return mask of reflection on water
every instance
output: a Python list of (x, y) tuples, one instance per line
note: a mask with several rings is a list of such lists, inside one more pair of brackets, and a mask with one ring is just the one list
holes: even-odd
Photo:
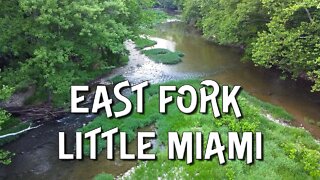
[[(312, 134), (318, 138), (320, 137), (320, 128), (315, 124), (309, 124), (306, 119), (312, 119), (317, 122), (320, 122), (320, 94), (310, 93), (310, 86), (303, 82), (298, 82), (291, 80), (281, 80), (278, 72), (271, 71), (256, 67), (250, 62), (245, 63), (240, 61), (241, 55), (241, 51), (236, 48), (224, 47), (216, 45), (206, 40), (192, 28), (187, 26), (181, 22), (162, 24), (157, 35), (157, 36), (167, 40), (173, 41), (175, 46), (173, 49), (185, 53), (185, 57), (183, 58), (183, 62), (175, 66), (168, 67), (170, 72), (195, 73), (201, 73), (205, 74), (203, 77), (215, 80), (222, 84), (239, 85), (256, 97), (264, 101), (281, 106), (286, 109), (289, 113), (293, 114), (295, 118), (294, 124), (298, 126), (302, 126), (309, 130)], [(167, 44), (163, 44), (158, 47), (167, 47)], [(161, 43), (168, 43), (165, 41), (158, 41)]]
[[(239, 85), (256, 97), (260, 99), (283, 107), (289, 112), (294, 115), (296, 120), (294, 124), (298, 126), (302, 125), (310, 131), (315, 137), (320, 138), (320, 129), (315, 125), (308, 124), (305, 119), (310, 118), (318, 122), (320, 121), (320, 95), (309, 93), (309, 87), (302, 82), (297, 82), (290, 80), (280, 80), (278, 73), (255, 67), (250, 63), (243, 63), (240, 61), (241, 53), (238, 49), (218, 46), (204, 39), (192, 28), (188, 27), (183, 22), (170, 22), (159, 27), (158, 32), (152, 39), (158, 41), (156, 48), (166, 48), (173, 51), (182, 51), (185, 55), (183, 62), (176, 65), (165, 65), (155, 63), (134, 49), (134, 44), (129, 41), (125, 43), (130, 53), (129, 62), (127, 66), (113, 70), (106, 78), (117, 75), (122, 74), (133, 84), (148, 80), (153, 83), (161, 82), (178, 79), (188, 79), (196, 77), (201, 77), (215, 80), (222, 84), (231, 85)], [(67, 133), (67, 146), (70, 152), (74, 147), (74, 131), (94, 118), (89, 115), (79, 115), (73, 114), (63, 119), (43, 126), (25, 134), (12, 143), (8, 144), (5, 148), (17, 154), (13, 160), (12, 165), (5, 167), (0, 165), (0, 179), (89, 179), (102, 172), (110, 173), (116, 176), (125, 172), (136, 165), (136, 161), (121, 161), (118, 159), (111, 161), (106, 160), (105, 156), (105, 152), (99, 155), (99, 160), (93, 161), (86, 159), (82, 161), (62, 161), (58, 159), (58, 132), (63, 131)], [(129, 146), (129, 151), (132, 152), (136, 151), (136, 143), (132, 142)]]

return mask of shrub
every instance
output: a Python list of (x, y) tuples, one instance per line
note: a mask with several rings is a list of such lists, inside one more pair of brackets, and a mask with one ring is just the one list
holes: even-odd
[(290, 143), (286, 143), (282, 145), (282, 146), (289, 158), (298, 160), (300, 162), (304, 165), (304, 170), (308, 172), (313, 177), (320, 177), (320, 152), (316, 150), (310, 149), (305, 146), (300, 144)]
[(0, 163), (6, 165), (10, 164), (11, 163), (11, 159), (14, 155), (14, 154), (8, 151), (7, 151), (0, 149)]

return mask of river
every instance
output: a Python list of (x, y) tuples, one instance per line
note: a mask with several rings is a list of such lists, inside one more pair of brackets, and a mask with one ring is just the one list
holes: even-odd
[[(160, 47), (183, 52), (185, 56), (182, 63), (175, 65), (169, 65), (157, 64), (135, 50), (132, 42), (126, 42), (126, 46), (130, 52), (129, 62), (126, 66), (114, 70), (103, 78), (107, 79), (118, 74), (123, 74), (130, 82), (135, 83), (148, 80), (152, 83), (164, 82), (170, 80), (196, 78), (211, 79), (215, 80), (224, 85), (240, 85), (245, 90), (257, 98), (270, 103), (281, 106), (294, 116), (295, 120), (292, 124), (296, 126), (302, 126), (311, 132), (316, 138), (320, 139), (320, 129), (316, 124), (320, 119), (320, 94), (310, 93), (310, 86), (303, 81), (281, 80), (278, 72), (255, 67), (252, 63), (248, 62), (245, 63), (240, 61), (242, 53), (238, 48), (223, 47), (206, 40), (193, 28), (188, 26), (182, 22), (169, 22), (158, 26), (156, 36), (150, 37), (159, 43), (154, 47)], [(92, 120), (96, 116), (88, 115), (75, 115), (72, 114), (62, 119), (44, 125), (25, 134), (12, 143), (7, 144), (4, 148), (16, 153), (12, 165), (0, 167), (0, 178), (9, 179), (82, 179), (89, 179), (102, 172), (110, 173), (116, 176), (124, 173), (136, 165), (137, 161), (122, 161), (118, 159), (111, 161), (105, 160), (105, 153), (100, 154), (97, 161), (92, 161), (87, 159), (80, 161), (62, 161), (58, 159), (58, 131), (64, 131), (68, 134), (67, 145), (69, 152), (73, 150), (73, 135), (75, 130)], [(129, 151), (134, 152), (136, 149), (136, 142), (132, 142), (129, 146)], [(316, 122), (312, 125), (305, 119), (312, 119)], [(147, 131), (151, 130), (149, 127), (141, 131)]]
[[(237, 48), (233, 48), (220, 46), (212, 42), (206, 40), (193, 28), (182, 22), (176, 22), (172, 23), (166, 23), (159, 27), (157, 37), (152, 39), (159, 41), (157, 47), (184, 52), (185, 56), (182, 63), (168, 67), (166, 71), (185, 74), (198, 74), (203, 78), (212, 79), (224, 85), (240, 85), (243, 89), (259, 99), (269, 103), (283, 107), (287, 111), (294, 116), (294, 120), (292, 124), (299, 127), (303, 127), (312, 133), (314, 137), (320, 139), (320, 127), (316, 125), (320, 120), (320, 93), (310, 93), (310, 84), (304, 81), (285, 80), (281, 80), (280, 73), (274, 70), (270, 70), (254, 66), (251, 62), (241, 62), (242, 51)], [(313, 120), (312, 124), (307, 120)]]

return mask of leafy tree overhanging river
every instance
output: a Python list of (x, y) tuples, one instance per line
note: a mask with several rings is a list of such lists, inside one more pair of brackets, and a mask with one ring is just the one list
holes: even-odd
[[(156, 64), (140, 54), (134, 47), (132, 43), (128, 42), (127, 47), (130, 52), (130, 61), (125, 67), (116, 69), (104, 78), (119, 74), (123, 74), (132, 83), (148, 80), (154, 83), (178, 79), (201, 78), (217, 80), (220, 84), (239, 85), (254, 96), (264, 101), (283, 107), (290, 113), (294, 115), (293, 125), (298, 126), (303, 126), (313, 134), (316, 138), (320, 138), (320, 128), (313, 124), (308, 123), (307, 119), (319, 120), (320, 114), (320, 95), (316, 93), (310, 93), (308, 86), (303, 82), (297, 82), (290, 80), (280, 80), (279, 73), (255, 67), (250, 63), (244, 63), (240, 61), (242, 51), (236, 48), (222, 47), (204, 39), (195, 29), (188, 26), (182, 22), (169, 22), (158, 26), (156, 36), (150, 38), (158, 42), (155, 47), (165, 48), (173, 51), (175, 50), (183, 52), (185, 56), (182, 63), (175, 65), (168, 65)], [(17, 154), (11, 166), (1, 168), (1, 176), (11, 179), (26, 177), (31, 179), (38, 178), (62, 177), (77, 178), (91, 178), (100, 172), (105, 171), (114, 175), (118, 175), (125, 172), (137, 163), (133, 161), (108, 161), (103, 158), (104, 154), (102, 152), (98, 161), (92, 161), (86, 160), (77, 162), (73, 161), (61, 161), (57, 159), (58, 148), (57, 131), (64, 131), (72, 133), (83, 124), (94, 118), (93, 116), (71, 115), (56, 122), (49, 123), (40, 128), (29, 132), (10, 144), (6, 145), (6, 149), (11, 150)], [(72, 137), (69, 138), (68, 148), (72, 149), (73, 145)], [(136, 145), (134, 141), (129, 148), (133, 152)]]

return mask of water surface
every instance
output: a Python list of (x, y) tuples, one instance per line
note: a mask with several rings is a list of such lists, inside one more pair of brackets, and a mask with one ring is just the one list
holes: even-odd
[[(294, 125), (304, 127), (312, 133), (316, 138), (320, 138), (320, 128), (315, 125), (310, 124), (304, 119), (312, 119), (318, 123), (320, 120), (320, 94), (310, 93), (310, 86), (302, 82), (296, 82), (292, 80), (281, 80), (277, 72), (255, 67), (252, 63), (245, 63), (240, 61), (242, 53), (239, 49), (219, 46), (202, 38), (200, 34), (190, 27), (181, 22), (170, 22), (159, 26), (157, 34), (151, 38), (155, 40), (159, 43), (154, 47), (162, 48), (166, 48), (173, 51), (182, 51), (185, 55), (182, 63), (175, 65), (169, 65), (157, 64), (150, 60), (135, 49), (132, 42), (126, 42), (126, 46), (130, 52), (129, 62), (126, 66), (116, 69), (104, 77), (104, 80), (120, 74), (124, 75), (132, 84), (148, 80), (152, 83), (157, 83), (172, 80), (196, 78), (203, 78), (215, 80), (224, 85), (240, 85), (245, 90), (259, 99), (285, 108), (289, 113), (293, 114), (295, 119)], [(0, 179), (84, 179), (90, 179), (99, 173), (105, 172), (110, 173), (116, 176), (120, 175), (136, 165), (138, 161), (122, 161), (118, 159), (111, 161), (105, 159), (106, 154), (104, 150), (100, 155), (97, 161), (85, 159), (81, 161), (63, 161), (58, 159), (58, 131), (64, 131), (68, 135), (67, 144), (68, 152), (72, 152), (74, 145), (74, 131), (95, 118), (91, 115), (77, 115), (71, 114), (63, 119), (42, 126), (26, 133), (15, 141), (5, 146), (4, 148), (16, 153), (12, 165), (0, 167)], [(136, 152), (136, 140), (129, 145), (129, 152)]]
[[(297, 126), (302, 126), (311, 132), (316, 138), (320, 138), (320, 128), (316, 125), (320, 120), (320, 93), (310, 93), (310, 84), (302, 81), (286, 80), (281, 80), (279, 72), (257, 67), (250, 62), (241, 62), (242, 53), (240, 49), (220, 46), (203, 38), (194, 28), (188, 26), (182, 22), (172, 22), (163, 24), (159, 28), (158, 33), (154, 40), (161, 38), (166, 39), (159, 41), (158, 47), (162, 48), (170, 47), (171, 50), (180, 51), (185, 54), (183, 62), (174, 66), (168, 66), (167, 70), (171, 72), (190, 74), (197, 74), (201, 77), (214, 80), (224, 85), (240, 85), (248, 92), (259, 99), (282, 107), (294, 116), (295, 121), (292, 123)], [(312, 119), (316, 123), (310, 124), (309, 119)]]

